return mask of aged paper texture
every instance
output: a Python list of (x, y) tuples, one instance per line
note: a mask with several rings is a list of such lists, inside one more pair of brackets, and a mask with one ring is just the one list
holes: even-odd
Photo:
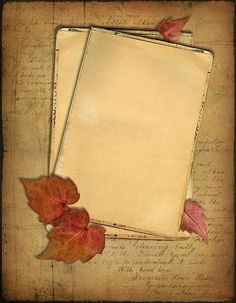
[[(78, 72), (80, 67), (87, 38), (89, 33), (89, 29), (81, 28), (63, 28), (58, 31), (56, 37), (55, 54), (54, 77), (53, 103), (52, 110), (51, 140), (50, 145), (50, 163), (49, 168), (50, 172), (53, 172), (56, 156), (59, 148), (61, 139), (67, 118), (76, 82)], [(157, 238), (157, 237), (112, 227), (106, 225), (106, 236), (111, 238), (136, 238), (140, 239), (145, 238)], [(123, 32), (155, 39), (163, 39), (162, 35), (156, 31), (123, 30)], [(188, 45), (192, 45), (192, 34), (188, 33), (183, 33), (177, 43)], [(190, 177), (186, 198), (192, 198), (192, 182)], [(179, 238), (188, 237), (189, 235), (186, 231), (184, 232), (180, 231), (177, 236)]]
[[(52, 124), (50, 150), (50, 160), (49, 171), (54, 172), (55, 163), (68, 114), (73, 95), (78, 73), (80, 68), (88, 36), (90, 29), (86, 28), (63, 28), (58, 31), (56, 37), (55, 54), (54, 77), (53, 108), (52, 106)], [(122, 30), (122, 32), (126, 32), (132, 34), (146, 37), (154, 39), (163, 39), (163, 37), (158, 31), (146, 31)], [(178, 40), (178, 44), (191, 45), (193, 40), (191, 33), (183, 33)], [(65, 90), (65, 86), (68, 88)]]
[[(233, 128), (234, 98), (233, 25), (234, 7), (231, 2), (144, 2), (85, 2), (9, 2), (3, 6), (3, 121), (4, 157), (3, 170), (3, 296), (9, 300), (54, 301), (105, 300), (161, 301), (194, 301), (200, 300), (220, 301), (234, 298), (234, 260), (233, 256), (234, 238), (233, 193)], [(192, 235), (190, 239), (184, 242), (129, 240), (107, 240), (104, 253), (84, 265), (79, 262), (69, 266), (62, 263), (47, 261), (39, 261), (35, 256), (41, 252), (47, 242), (45, 229), (28, 206), (19, 177), (31, 178), (47, 174), (48, 164), (53, 82), (53, 72), (55, 37), (57, 27), (70, 27), (93, 26), (114, 28), (153, 29), (164, 18), (180, 18), (187, 15), (191, 17), (185, 29), (193, 32), (195, 46), (208, 49), (214, 53), (214, 63), (194, 159), (193, 179), (194, 197), (205, 209), (210, 244), (206, 245), (196, 236)]]
[(212, 63), (212, 56), (210, 52), (129, 34), (96, 28), (91, 28), (71, 107), (61, 147), (55, 169), (56, 174), (71, 177), (80, 187), (81, 195), (80, 204), (90, 211), (92, 222), (102, 222), (109, 225), (113, 223), (126, 229), (164, 236), (176, 236), (181, 220), (192, 163), (192, 156), (199, 120), (206, 94)]

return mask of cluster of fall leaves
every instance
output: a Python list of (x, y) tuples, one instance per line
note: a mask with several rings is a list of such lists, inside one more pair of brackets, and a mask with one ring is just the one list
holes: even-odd
[[(88, 212), (82, 208), (70, 208), (69, 205), (72, 205), (79, 200), (80, 194), (75, 184), (68, 178), (65, 179), (59, 176), (54, 175), (41, 177), (37, 179), (21, 179), (27, 197), (29, 202), (29, 206), (39, 215), (39, 221), (43, 223), (53, 225), (47, 235), (49, 242), (47, 248), (37, 257), (40, 259), (63, 261), (68, 264), (74, 263), (79, 260), (85, 263), (93, 258), (97, 254), (101, 254), (105, 246), (105, 228), (96, 224), (90, 224), (90, 218)], [(181, 225), (181, 229), (189, 232), (199, 234), (206, 244), (208, 240), (204, 218), (204, 213), (202, 208), (197, 202), (190, 200), (186, 200)], [(168, 41), (175, 41), (180, 37), (182, 29), (189, 18), (187, 17), (175, 21), (167, 20), (160, 23), (157, 29)]]
[(101, 254), (105, 246), (105, 228), (99, 225), (89, 225), (90, 219), (88, 212), (82, 208), (69, 208), (68, 205), (74, 204), (79, 200), (80, 196), (76, 186), (72, 180), (63, 178), (58, 176), (53, 175), (49, 177), (41, 177), (37, 179), (21, 179), (27, 197), (29, 201), (29, 205), (39, 216), (39, 221), (45, 224), (50, 224), (54, 227), (49, 231), (47, 236), (49, 240), (48, 246), (44, 252), (37, 257), (40, 259), (46, 259), (59, 261), (63, 261), (68, 264), (73, 263), (78, 260), (86, 262), (93, 258), (97, 254)]

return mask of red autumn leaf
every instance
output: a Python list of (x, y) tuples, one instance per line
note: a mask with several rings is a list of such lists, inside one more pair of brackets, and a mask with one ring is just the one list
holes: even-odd
[(182, 217), (181, 226), (180, 226), (183, 231), (188, 231), (189, 233), (193, 233), (193, 232), (199, 235), (207, 245), (208, 242), (208, 238), (206, 230), (204, 211), (202, 207), (196, 202), (190, 199), (185, 202), (184, 212)]
[(158, 31), (164, 36), (166, 40), (172, 41), (176, 41), (180, 37), (182, 29), (189, 19), (189, 17), (187, 17), (174, 21), (168, 20), (161, 22), (158, 26)]
[(97, 254), (101, 254), (104, 248), (105, 244), (105, 228), (98, 225), (94, 225), (88, 226), (90, 220), (89, 215), (86, 210), (81, 208), (76, 208), (64, 213), (59, 219), (54, 222), (54, 226), (48, 235), (49, 243), (47, 248), (42, 254), (37, 257), (40, 259), (45, 259), (50, 260), (63, 261), (68, 264), (74, 263), (78, 260), (80, 260), (84, 263), (88, 261), (93, 258)]
[(24, 186), (26, 195), (29, 200), (29, 205), (35, 212), (39, 214), (39, 221), (45, 224), (50, 224), (56, 219), (60, 217), (64, 212), (69, 210), (67, 205), (72, 204), (79, 200), (80, 195), (75, 184), (69, 179), (65, 179), (61, 177), (55, 175), (48, 177), (41, 177), (37, 179), (26, 179), (22, 178), (21, 181)]

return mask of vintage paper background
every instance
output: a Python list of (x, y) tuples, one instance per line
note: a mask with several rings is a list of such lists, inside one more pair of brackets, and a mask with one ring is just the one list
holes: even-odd
[[(234, 238), (233, 187), (233, 104), (234, 97), (233, 66), (233, 23), (234, 7), (231, 2), (156, 2), (149, 1), (132, 2), (85, 2), (9, 2), (3, 6), (3, 118), (4, 134), (3, 208), (3, 285), (4, 297), (9, 300), (133, 300), (186, 300), (225, 300), (233, 297), (233, 254)], [(47, 242), (43, 225), (38, 222), (37, 217), (29, 208), (18, 177), (37, 177), (48, 172), (48, 160), (52, 98), (53, 72), (55, 32), (58, 27), (73, 26), (101, 26), (146, 29), (154, 29), (161, 20), (168, 17), (179, 18), (187, 15), (191, 16), (186, 28), (194, 33), (194, 45), (211, 50), (214, 54), (214, 63), (204, 112), (195, 155), (193, 176), (194, 196), (206, 210), (209, 244), (205, 245), (197, 236), (192, 236), (190, 240), (182, 242), (149, 241), (137, 240), (107, 240), (105, 250), (102, 256), (98, 256), (85, 265), (78, 262), (70, 266), (50, 261), (39, 261), (35, 257), (45, 246)]]

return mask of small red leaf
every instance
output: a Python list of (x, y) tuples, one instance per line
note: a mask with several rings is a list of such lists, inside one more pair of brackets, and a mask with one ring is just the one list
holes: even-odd
[(166, 40), (172, 41), (176, 41), (180, 37), (182, 29), (189, 19), (189, 17), (186, 17), (175, 21), (167, 20), (160, 23), (157, 28), (160, 33), (164, 36)]
[(72, 204), (79, 200), (80, 195), (75, 184), (69, 179), (64, 179), (56, 175), (48, 177), (41, 177), (37, 179), (21, 179), (25, 190), (26, 195), (29, 200), (29, 205), (35, 212), (39, 214), (39, 221), (45, 224), (50, 224), (56, 219), (61, 216), (64, 212), (69, 210), (67, 205)]
[(88, 261), (93, 258), (97, 254), (101, 254), (105, 246), (105, 230), (102, 226), (96, 225), (92, 225), (88, 227), (89, 220), (89, 215), (85, 209), (80, 208), (78, 209), (72, 209), (62, 215), (59, 219), (54, 222), (54, 226), (52, 230), (48, 234), (49, 243), (47, 248), (42, 254), (37, 257), (40, 259), (45, 259), (50, 260), (63, 261), (68, 264), (75, 263), (78, 259), (84, 263)]
[(185, 202), (184, 212), (182, 217), (181, 226), (180, 226), (183, 231), (188, 231), (189, 233), (193, 233), (193, 232), (199, 235), (207, 245), (208, 242), (208, 238), (206, 230), (204, 211), (202, 207), (196, 202), (190, 199)]

